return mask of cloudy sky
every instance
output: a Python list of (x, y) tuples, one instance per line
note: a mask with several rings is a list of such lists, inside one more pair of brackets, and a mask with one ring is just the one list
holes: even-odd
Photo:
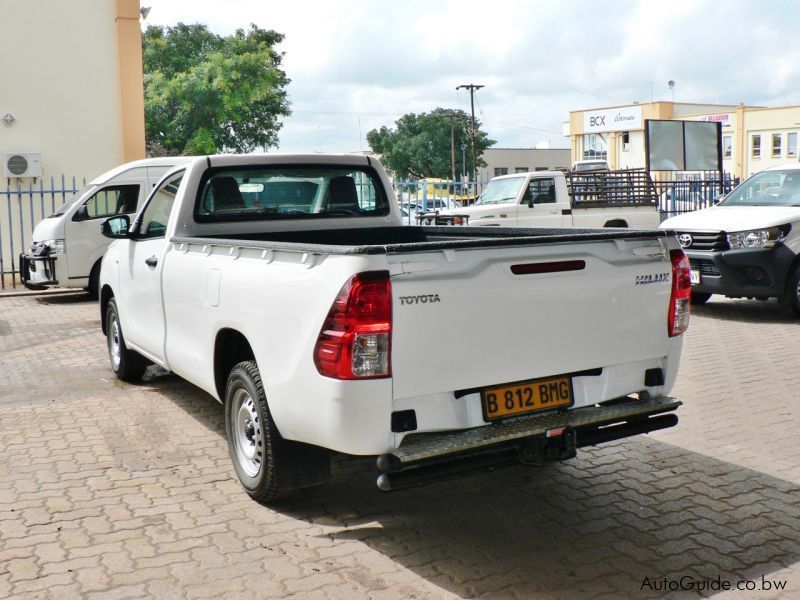
[(455, 87), (472, 83), (486, 86), (476, 93), (476, 115), (498, 147), (531, 147), (547, 141), (554, 147), (567, 147), (561, 128), (570, 111), (673, 98), (667, 81), (674, 80), (674, 101), (777, 106), (800, 103), (800, 46), (796, 29), (800, 23), (800, 3), (795, 0), (686, 0), (658, 1), (512, 0), (406, 0), (402, 2), (355, 0), (312, 1), (226, 0), (142, 0), (142, 5), (153, 7), (145, 24), (206, 23), (215, 34), (228, 34), (251, 23), (286, 34), (279, 50), (283, 51), (293, 115), (285, 120), (280, 136), (280, 151), (367, 151), (366, 133), (411, 112), (427, 112), (437, 107), (469, 109), (469, 93)]

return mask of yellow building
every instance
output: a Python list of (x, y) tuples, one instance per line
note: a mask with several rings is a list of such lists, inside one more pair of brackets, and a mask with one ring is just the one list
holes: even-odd
[(742, 179), (771, 166), (798, 161), (798, 133), (800, 129), (800, 106), (778, 107), (774, 108), (753, 106), (659, 102), (651, 102), (601, 108), (571, 111), (569, 120), (565, 125), (565, 135), (569, 136), (573, 161), (591, 158), (605, 158), (612, 168), (642, 168), (646, 167), (644, 130), (646, 120), (676, 120), (721, 122), (722, 128), (723, 171)]
[[(144, 109), (140, 16), (140, 0), (27, 0), (9, 3), (0, 23), (0, 68), (4, 82), (0, 91), (0, 157), (12, 154), (39, 156), (42, 176), (45, 180), (63, 175), (90, 178), (119, 164), (145, 157)], [(4, 165), (0, 165), (0, 176), (5, 176)], [(0, 190), (9, 182), (4, 178)]]

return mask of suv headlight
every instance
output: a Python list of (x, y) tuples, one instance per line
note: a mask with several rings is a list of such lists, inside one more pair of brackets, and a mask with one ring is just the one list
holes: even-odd
[(748, 248), (768, 248), (783, 240), (789, 234), (790, 225), (784, 225), (784, 226), (728, 233), (727, 238), (731, 249)]
[(49, 255), (59, 254), (65, 254), (65, 240), (61, 239), (45, 240), (42, 244), (49, 246), (50, 250)]

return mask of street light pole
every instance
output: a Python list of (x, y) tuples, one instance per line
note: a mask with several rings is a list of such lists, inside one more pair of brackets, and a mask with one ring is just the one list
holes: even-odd
[(452, 191), (454, 197), (455, 195), (456, 186), (455, 155), (455, 146), (454, 123), (455, 116), (452, 111), (449, 113), (451, 128), (451, 164), (452, 186)]
[(461, 88), (468, 89), (470, 93), (471, 109), (472, 123), (470, 132), (471, 136), (472, 164), (472, 168), (473, 180), (476, 185), (476, 196), (477, 194), (477, 174), (476, 161), (475, 140), (476, 126), (474, 104), (474, 92), (486, 86), (482, 85), (470, 84), (464, 84), (457, 86), (456, 90), (463, 89)]

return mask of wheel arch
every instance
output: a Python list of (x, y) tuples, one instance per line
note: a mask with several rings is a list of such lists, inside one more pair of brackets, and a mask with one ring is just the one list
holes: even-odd
[(213, 362), (214, 372), (214, 383), (219, 399), (224, 402), (226, 386), (229, 374), (235, 365), (241, 362), (249, 360), (255, 361), (255, 355), (251, 345), (244, 334), (232, 328), (223, 328), (217, 332), (214, 347), (214, 358)]

